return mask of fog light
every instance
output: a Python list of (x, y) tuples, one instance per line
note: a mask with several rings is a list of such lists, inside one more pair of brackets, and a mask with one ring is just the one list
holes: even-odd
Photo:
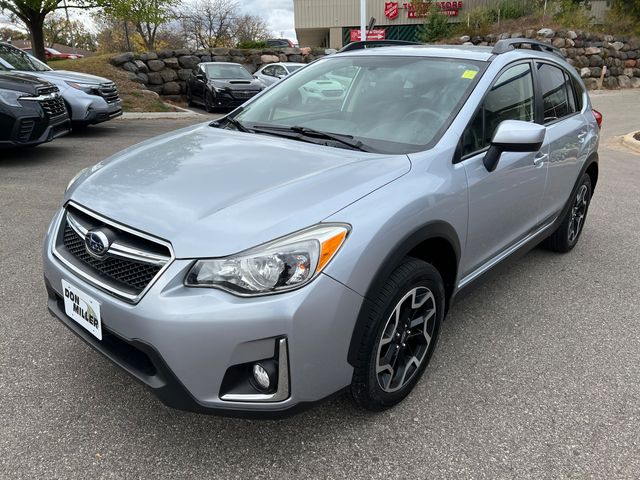
[(268, 373), (263, 366), (257, 363), (253, 367), (253, 376), (257, 386), (263, 390), (268, 390), (270, 387), (271, 381)]

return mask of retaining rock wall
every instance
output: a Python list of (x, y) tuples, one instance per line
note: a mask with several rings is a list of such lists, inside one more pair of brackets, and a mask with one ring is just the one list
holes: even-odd
[(498, 35), (474, 36), (464, 36), (457, 39), (458, 43), (465, 45), (493, 45), (497, 41), (502, 39), (523, 37), (545, 41), (559, 48), (568, 61), (580, 74), (589, 89), (597, 89), (604, 65), (607, 67), (603, 81), (603, 88), (613, 89), (618, 88), (640, 88), (640, 39), (569, 30), (557, 31), (547, 28), (537, 30), (528, 30), (524, 32), (505, 33)]
[(174, 50), (166, 50), (136, 54), (129, 52), (116, 55), (111, 58), (111, 63), (127, 72), (130, 79), (145, 85), (147, 89), (163, 95), (179, 95), (185, 93), (187, 80), (197, 65), (201, 62), (233, 62), (242, 64), (252, 73), (265, 64), (279, 62), (309, 63), (315, 59), (326, 54), (325, 49), (297, 48), (265, 49), (239, 49), (217, 48), (210, 50), (199, 50), (195, 51), (186, 49)]

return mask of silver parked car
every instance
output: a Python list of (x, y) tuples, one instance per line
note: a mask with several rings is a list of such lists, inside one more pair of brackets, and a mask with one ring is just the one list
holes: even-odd
[(44, 63), (12, 45), (0, 42), (0, 70), (7, 70), (28, 73), (53, 84), (58, 88), (65, 102), (72, 122), (75, 127), (79, 127), (101, 123), (122, 115), (122, 103), (116, 85), (110, 80), (96, 76), (77, 72), (53, 70)]
[[(320, 59), (214, 123), (197, 125), (144, 142), (79, 173), (69, 184), (63, 204), (50, 225), (44, 245), (44, 270), (50, 312), (80, 337), (154, 391), (167, 405), (186, 410), (234, 415), (275, 416), (290, 413), (339, 392), (348, 391), (359, 406), (379, 411), (399, 403), (419, 381), (435, 348), (442, 320), (456, 295), (513, 253), (543, 243), (553, 251), (568, 252), (578, 243), (598, 177), (599, 114), (594, 111), (579, 75), (552, 47), (531, 40), (510, 39), (491, 47), (405, 46), (356, 50)], [(341, 101), (328, 97), (322, 102), (300, 102), (300, 89), (335, 72), (351, 76)]]
[(254, 73), (254, 77), (262, 81), (265, 85), (269, 86), (278, 82), (295, 71), (305, 66), (305, 64), (300, 63), (283, 62), (279, 63), (267, 64)]

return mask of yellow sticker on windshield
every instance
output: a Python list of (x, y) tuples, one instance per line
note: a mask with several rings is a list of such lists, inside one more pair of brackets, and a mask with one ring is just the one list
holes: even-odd
[(461, 78), (468, 79), (474, 79), (478, 72), (479, 71), (471, 70), (467, 70), (462, 74)]

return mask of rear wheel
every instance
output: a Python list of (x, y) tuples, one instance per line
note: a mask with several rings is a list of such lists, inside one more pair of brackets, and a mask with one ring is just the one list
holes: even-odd
[(428, 364), (436, 344), (444, 311), (445, 299), (444, 284), (439, 272), (431, 265), (415, 258), (406, 258), (393, 272), (376, 295), (369, 313), (369, 323), (365, 332), (358, 352), (351, 389), (352, 398), (358, 406), (375, 411), (381, 411), (396, 405), (408, 395), (419, 380)]
[(192, 93), (190, 88), (187, 88), (186, 94), (187, 100), (187, 104), (189, 107), (193, 107), (194, 105)]
[(573, 249), (577, 243), (583, 230), (591, 199), (592, 193), (592, 187), (591, 180), (588, 174), (584, 174), (575, 195), (572, 200), (571, 206), (562, 222), (556, 231), (542, 243), (544, 247), (556, 252), (565, 253)]

